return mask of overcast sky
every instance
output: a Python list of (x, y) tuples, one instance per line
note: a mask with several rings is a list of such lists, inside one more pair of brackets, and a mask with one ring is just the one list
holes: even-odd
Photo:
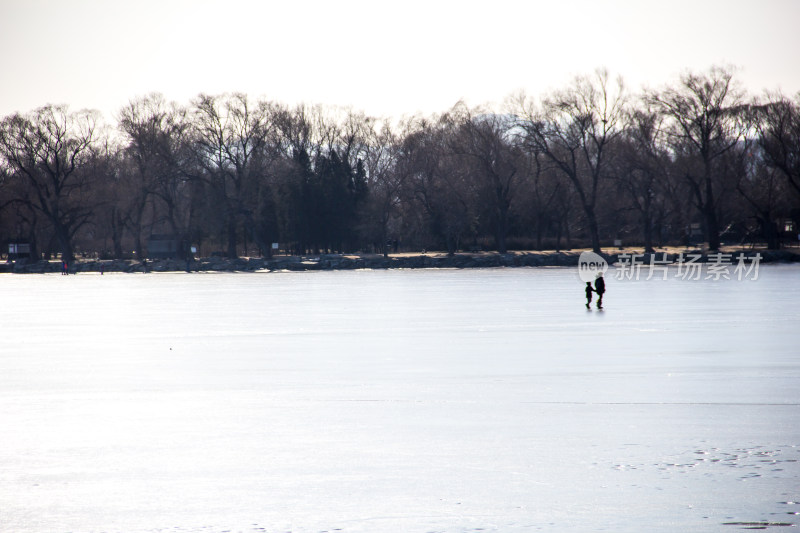
[(535, 96), (566, 86), (575, 75), (589, 73), (601, 65), (622, 76), (633, 91), (645, 84), (655, 88), (674, 80), (684, 69), (703, 70), (716, 63), (739, 66), (738, 79), (753, 93), (779, 88), (789, 95), (800, 91), (800, 0), (673, 0), (649, 1), (554, 0), (550, 2), (491, 0), (482, 2), (388, 1), (106, 0), (0, 0), (0, 116), (50, 103), (68, 103), (72, 109), (97, 108), (109, 118), (131, 98), (155, 91), (184, 104), (198, 94), (237, 91), (290, 104), (301, 102), (350, 106), (374, 115), (398, 117), (404, 114), (443, 112), (462, 98), (470, 104), (497, 103), (520, 88)]

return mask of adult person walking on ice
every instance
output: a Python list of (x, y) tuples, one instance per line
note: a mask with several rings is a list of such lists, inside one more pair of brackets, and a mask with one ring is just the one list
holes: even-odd
[(595, 280), (595, 291), (598, 295), (597, 306), (598, 309), (602, 309), (602, 303), (603, 297), (605, 290), (605, 283), (602, 272), (598, 272), (597, 276)]

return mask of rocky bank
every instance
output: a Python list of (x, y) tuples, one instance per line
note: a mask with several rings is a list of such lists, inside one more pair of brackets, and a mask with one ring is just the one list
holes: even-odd
[[(262, 272), (406, 268), (404, 269), (435, 268), (549, 267), (576, 267), (581, 252), (514, 252), (509, 254), (487, 253), (461, 253), (450, 256), (445, 254), (402, 254), (385, 257), (381, 255), (342, 255), (336, 254), (313, 256), (279, 256), (271, 259), (261, 258), (242, 258), (232, 259), (215, 257), (195, 259), (188, 263), (184, 260), (167, 259), (142, 261), (134, 260), (97, 260), (81, 259), (70, 265), (70, 273), (103, 272), (126, 272), (130, 273), (157, 272), (187, 272), (208, 272)], [(60, 261), (47, 261), (29, 262), (20, 261), (12, 263), (0, 263), (0, 272), (27, 273), (56, 273), (61, 271), (62, 265)], [(772, 251), (759, 250), (761, 263), (800, 262), (800, 253), (786, 250)], [(661, 263), (665, 260), (671, 263), (679, 261), (680, 253), (669, 253), (657, 252), (654, 258)], [(604, 258), (611, 264), (619, 262), (623, 252), (603, 253)], [(710, 257), (699, 250), (683, 250), (684, 255), (692, 254), (699, 255), (698, 262), (708, 262)], [(650, 254), (637, 255), (636, 262), (643, 265), (650, 265)], [(732, 251), (728, 262), (736, 264), (739, 251)], [(756, 251), (742, 251), (748, 259), (756, 256)], [(621, 261), (631, 261), (627, 255)]]

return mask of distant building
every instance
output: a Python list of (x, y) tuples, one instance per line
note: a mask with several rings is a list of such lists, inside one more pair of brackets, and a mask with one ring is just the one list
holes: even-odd
[(14, 261), (22, 259), (26, 259), (30, 258), (30, 243), (8, 243), (8, 261)]
[(779, 237), (782, 243), (787, 244), (794, 244), (800, 241), (800, 223), (795, 217), (799, 213), (795, 212), (800, 210), (793, 210), (792, 217), (787, 217), (779, 218), (776, 224)]
[(703, 229), (701, 223), (691, 223), (686, 229), (686, 245), (698, 245), (704, 241), (704, 234)]
[(183, 241), (175, 235), (169, 234), (152, 234), (149, 239), (147, 247), (147, 253), (148, 257), (154, 259), (177, 258), (183, 256)]

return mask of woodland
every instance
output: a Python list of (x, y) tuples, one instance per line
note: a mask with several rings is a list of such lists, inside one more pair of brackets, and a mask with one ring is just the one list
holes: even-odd
[(470, 106), (462, 102), (436, 115), (374, 118), (356, 110), (307, 104), (293, 106), (240, 93), (198, 96), (187, 103), (173, 102), (156, 93), (132, 98), (108, 122), (99, 112), (49, 104), (32, 111), (13, 113), (0, 120), (0, 244), (27, 243), (32, 258), (146, 258), (151, 239), (166, 235), (180, 243), (175, 253), (181, 258), (189, 254), (268, 257), (277, 251), (288, 254), (414, 251), (530, 250), (588, 248), (597, 251), (621, 242), (651, 251), (659, 246), (703, 243), (713, 251), (727, 244), (778, 248), (797, 243), (800, 230), (800, 93), (791, 97), (773, 90), (755, 96), (742, 89), (732, 67), (713, 66), (702, 72), (686, 72), (661, 88), (630, 92), (621, 79), (600, 68), (547, 95), (512, 94), (498, 105)]

